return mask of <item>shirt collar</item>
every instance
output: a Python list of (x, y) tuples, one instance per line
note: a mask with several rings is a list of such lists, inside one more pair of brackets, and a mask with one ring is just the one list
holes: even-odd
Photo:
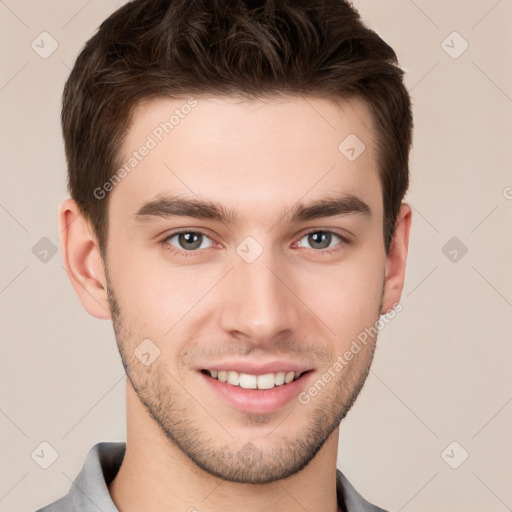
[[(118, 472), (124, 457), (126, 446), (126, 442), (99, 442), (90, 449), (82, 469), (72, 484), (67, 495), (56, 502), (59, 506), (54, 509), (61, 510), (79, 511), (92, 509), (103, 512), (119, 512), (109, 494), (108, 486)], [(336, 469), (336, 486), (338, 503), (343, 512), (387, 512), (368, 502), (358, 493), (339, 469)], [(37, 512), (53, 512), (51, 505)]]

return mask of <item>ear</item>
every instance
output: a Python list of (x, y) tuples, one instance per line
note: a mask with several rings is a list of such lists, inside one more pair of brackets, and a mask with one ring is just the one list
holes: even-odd
[(66, 271), (73, 287), (86, 311), (93, 316), (100, 319), (107, 319), (111, 318), (104, 267), (97, 240), (90, 222), (85, 218), (76, 202), (71, 199), (65, 199), (59, 207), (59, 229), (60, 246)]
[(399, 302), (402, 293), (405, 276), (406, 261), (408, 252), (409, 238), (411, 224), (412, 212), (411, 207), (406, 203), (402, 203), (395, 224), (395, 230), (394, 234), (387, 257), (385, 271), (385, 281), (381, 315), (388, 312)]

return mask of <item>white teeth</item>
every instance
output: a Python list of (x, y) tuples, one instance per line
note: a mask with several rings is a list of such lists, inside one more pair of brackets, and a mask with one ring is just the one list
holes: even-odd
[(259, 389), (270, 389), (274, 387), (275, 383), (275, 378), (274, 374), (270, 373), (272, 374), (259, 375), (257, 379), (257, 384)]
[(257, 387), (257, 376), (253, 375), (245, 374), (241, 373), (239, 379), (240, 387), (247, 389), (256, 389)]
[(228, 371), (227, 374), (227, 382), (232, 385), (238, 386), (240, 381), (240, 375), (238, 372), (234, 371)]
[(285, 372), (277, 372), (275, 376), (275, 384), (276, 386), (284, 384), (285, 380)]
[(285, 379), (285, 383), (288, 383), (292, 381), (295, 377), (295, 373), (292, 371), (287, 373), (286, 374)]
[(217, 379), (222, 382), (241, 387), (245, 389), (271, 389), (276, 386), (280, 386), (284, 384), (288, 384), (301, 375), (301, 372), (284, 372), (270, 373), (262, 375), (254, 375), (236, 372), (237, 371), (224, 371), (210, 370), (209, 373), (212, 377)]

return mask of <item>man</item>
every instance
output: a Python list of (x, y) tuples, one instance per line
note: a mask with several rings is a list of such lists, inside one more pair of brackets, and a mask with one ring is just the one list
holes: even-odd
[(411, 104), (393, 50), (362, 22), (355, 8), (343, 1), (244, 1), (137, 0), (127, 3), (105, 21), (81, 52), (65, 87), (62, 116), (71, 197), (60, 206), (61, 249), (70, 280), (88, 314), (111, 321), (127, 378), (127, 442), (95, 444), (68, 494), (42, 511), (141, 511), (381, 511), (363, 499), (337, 468), (338, 427), (357, 397), (368, 374), (375, 349), (379, 318), (399, 304), (404, 278), (412, 209), (402, 201), (408, 186), (408, 158), (412, 134)]

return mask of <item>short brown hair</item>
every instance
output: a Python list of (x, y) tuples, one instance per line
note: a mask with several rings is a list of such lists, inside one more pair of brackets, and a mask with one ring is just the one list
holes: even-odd
[(78, 57), (63, 92), (62, 123), (68, 167), (68, 190), (94, 228), (102, 254), (106, 255), (108, 224), (108, 197), (99, 200), (92, 192), (108, 181), (120, 164), (120, 149), (130, 126), (134, 108), (145, 99), (191, 95), (242, 95), (248, 99), (282, 94), (315, 96), (336, 99), (356, 97), (363, 99), (370, 107), (375, 128), (379, 173), (383, 192), (385, 249), (389, 250), (397, 215), (409, 182), (408, 164), (413, 125), (410, 97), (403, 83), (403, 71), (399, 68), (395, 52), (377, 33), (366, 27), (356, 9), (344, 0), (288, 0), (282, 3), (271, 0), (133, 0), (124, 5), (102, 23), (97, 33), (88, 41)]

